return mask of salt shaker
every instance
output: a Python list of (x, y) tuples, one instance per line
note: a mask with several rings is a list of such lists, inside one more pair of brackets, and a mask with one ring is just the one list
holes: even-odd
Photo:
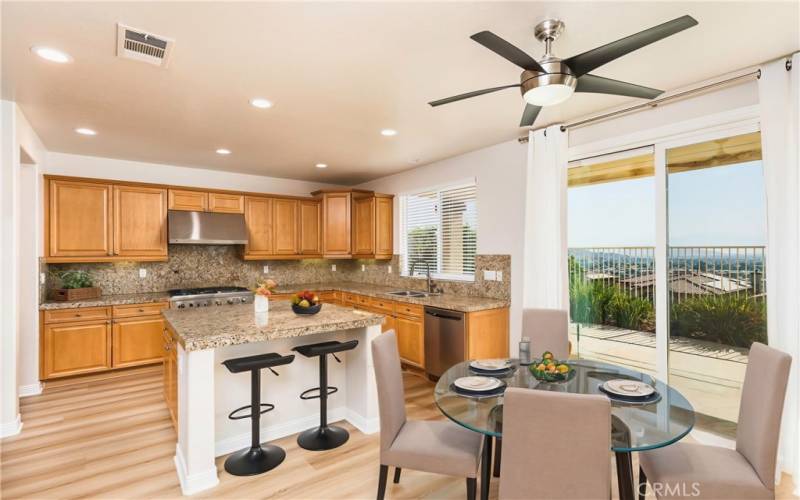
[(531, 360), (530, 355), (530, 339), (527, 337), (522, 337), (519, 346), (519, 353), (520, 363), (525, 365), (530, 364)]

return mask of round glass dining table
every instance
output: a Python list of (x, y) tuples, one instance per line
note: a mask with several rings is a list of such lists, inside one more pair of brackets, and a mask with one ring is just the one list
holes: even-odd
[[(688, 434), (693, 427), (695, 419), (693, 407), (679, 391), (647, 374), (606, 363), (587, 360), (573, 360), (567, 361), (574, 369), (567, 381), (547, 382), (537, 380), (527, 366), (519, 364), (517, 360), (513, 360), (513, 368), (503, 375), (495, 376), (505, 382), (507, 387), (516, 387), (579, 394), (605, 394), (599, 388), (606, 380), (625, 379), (642, 381), (654, 387), (658, 395), (646, 403), (623, 402), (610, 397), (612, 409), (611, 448), (616, 457), (620, 500), (634, 499), (633, 473), (630, 452), (649, 450), (669, 445), (678, 441)], [(456, 423), (468, 429), (485, 435), (481, 475), (481, 499), (488, 498), (493, 439), (497, 441), (494, 469), (494, 476), (499, 477), (499, 463), (503, 416), (503, 395), (478, 398), (455, 393), (453, 382), (460, 377), (477, 375), (470, 367), (470, 361), (465, 361), (450, 368), (439, 378), (434, 391), (435, 402), (444, 415)], [(538, 431), (532, 427), (531, 432)]]

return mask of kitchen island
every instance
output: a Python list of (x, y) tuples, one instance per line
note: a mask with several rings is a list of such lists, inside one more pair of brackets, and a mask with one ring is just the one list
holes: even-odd
[[(332, 340), (359, 340), (359, 346), (342, 357), (342, 364), (330, 363), (327, 379), (340, 390), (328, 402), (328, 421), (346, 420), (363, 433), (373, 433), (379, 430), (377, 395), (370, 351), (370, 341), (380, 334), (383, 315), (326, 303), (317, 315), (296, 315), (288, 302), (271, 301), (268, 316), (256, 315), (252, 304), (190, 310), (169, 309), (163, 312), (167, 329), (177, 344), (178, 430), (175, 463), (183, 493), (187, 495), (214, 487), (218, 482), (215, 457), (250, 446), (250, 419), (233, 421), (226, 418), (230, 411), (248, 403), (250, 399), (249, 375), (245, 373), (231, 374), (221, 363), (228, 359), (271, 352), (289, 354), (294, 346)], [(318, 362), (298, 355), (292, 363), (277, 369), (281, 377), (274, 377), (268, 370), (262, 374), (262, 402), (275, 404), (275, 410), (262, 415), (262, 441), (266, 442), (314, 427), (319, 421), (318, 404), (299, 399), (300, 392), (319, 385)]]

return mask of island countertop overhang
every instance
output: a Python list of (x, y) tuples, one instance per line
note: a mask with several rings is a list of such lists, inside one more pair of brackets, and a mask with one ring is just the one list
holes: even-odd
[(271, 302), (266, 324), (262, 326), (263, 316), (258, 321), (252, 304), (233, 305), (225, 307), (188, 310), (182, 309), (168, 309), (161, 312), (167, 324), (185, 351), (212, 349), (227, 346), (259, 342), (359, 328), (383, 324), (384, 315), (325, 303), (320, 313), (312, 315), (299, 315), (294, 313), (288, 301)]

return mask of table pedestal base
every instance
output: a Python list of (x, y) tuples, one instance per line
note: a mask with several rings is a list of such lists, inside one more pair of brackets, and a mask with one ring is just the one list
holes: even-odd
[(631, 452), (615, 452), (619, 497), (620, 500), (634, 500), (633, 473)]

